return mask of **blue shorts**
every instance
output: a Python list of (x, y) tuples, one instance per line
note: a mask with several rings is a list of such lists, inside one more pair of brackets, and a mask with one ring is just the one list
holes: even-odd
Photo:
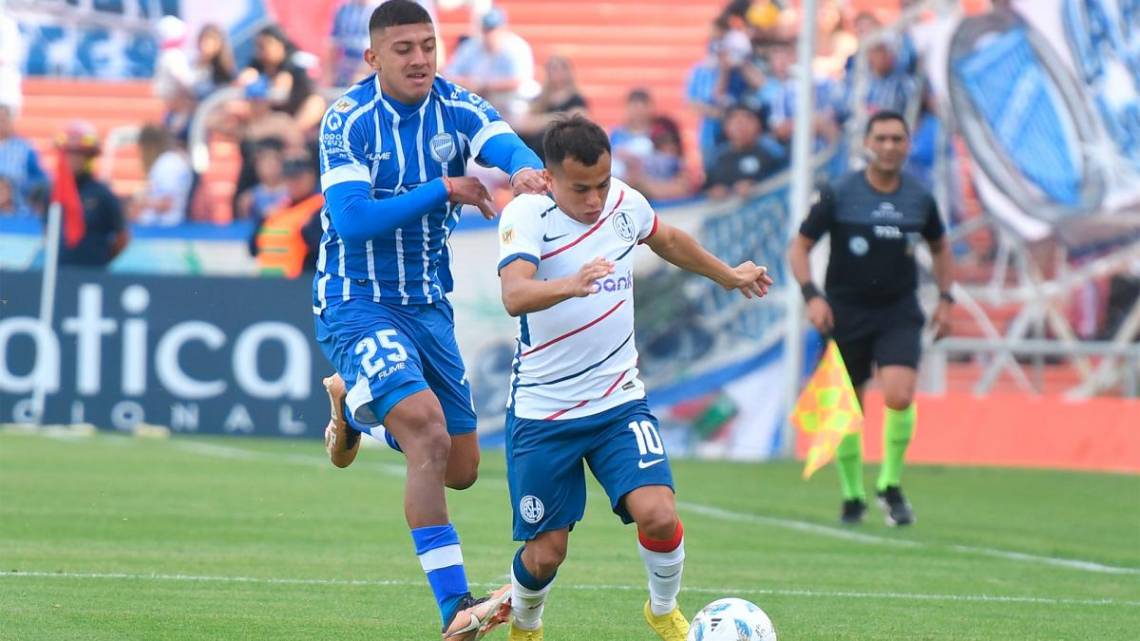
[(670, 465), (657, 429), (658, 421), (650, 412), (645, 399), (623, 404), (599, 414), (576, 419), (554, 420), (521, 419), (508, 412), (506, 427), (506, 452), (509, 490), (513, 508), (513, 539), (521, 541), (531, 540), (540, 533), (571, 527), (584, 516), (586, 489), (583, 460), (609, 496), (613, 511), (627, 524), (633, 521), (621, 499), (638, 487), (661, 485), (674, 488)]
[(351, 299), (326, 308), (315, 320), (316, 339), (326, 357), (344, 380), (348, 389), (346, 403), (356, 422), (363, 425), (379, 425), (395, 405), (412, 394), (430, 389), (441, 403), (449, 433), (453, 435), (473, 432), (477, 425), (470, 387), (454, 334), (453, 310), (446, 300), (431, 304), (399, 306), (358, 299)]

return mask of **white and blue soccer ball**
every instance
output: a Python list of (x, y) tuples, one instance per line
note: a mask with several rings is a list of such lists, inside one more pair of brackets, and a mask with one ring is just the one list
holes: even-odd
[(760, 607), (748, 601), (737, 598), (723, 598), (708, 604), (695, 616), (691, 622), (687, 641), (777, 641), (777, 636), (771, 620)]

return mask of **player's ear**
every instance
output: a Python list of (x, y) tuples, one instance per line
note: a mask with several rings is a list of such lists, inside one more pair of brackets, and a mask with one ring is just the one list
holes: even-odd
[(548, 188), (552, 185), (552, 174), (549, 168), (544, 168), (542, 171), (542, 175), (545, 182)]
[(363, 59), (370, 69), (374, 71), (379, 71), (380, 65), (379, 59), (371, 46), (363, 51)]

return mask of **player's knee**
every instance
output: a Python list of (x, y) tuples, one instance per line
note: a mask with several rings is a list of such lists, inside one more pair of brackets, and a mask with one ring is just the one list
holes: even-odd
[(441, 412), (437, 417), (434, 413), (428, 412), (408, 421), (406, 432), (408, 436), (399, 436), (401, 446), (407, 456), (433, 465), (446, 466), (450, 455), (451, 441)]
[(453, 465), (449, 467), (446, 478), (446, 486), (451, 489), (458, 490), (464, 490), (469, 488), (474, 485), (478, 477), (478, 468), (477, 463), (473, 464), (465, 464), (457, 466)]
[(896, 410), (905, 410), (913, 403), (913, 390), (909, 389), (888, 389), (884, 391), (884, 403), (889, 409)]
[(676, 510), (672, 505), (665, 503), (660, 503), (643, 511), (637, 520), (638, 529), (647, 537), (654, 540), (671, 540), (675, 534), (678, 520)]
[(548, 540), (538, 544), (530, 544), (531, 551), (530, 560), (535, 567), (531, 568), (537, 577), (545, 578), (554, 575), (557, 570), (566, 558), (567, 548), (565, 540)]

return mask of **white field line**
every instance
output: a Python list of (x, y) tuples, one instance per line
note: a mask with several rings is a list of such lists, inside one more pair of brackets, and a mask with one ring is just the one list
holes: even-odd
[[(1113, 566), (1085, 560), (1053, 557), (985, 547), (930, 543), (857, 532), (850, 529), (785, 518), (766, 516), (734, 511), (689, 501), (677, 501), (678, 509), (723, 521), (755, 524), (781, 528), (798, 532), (866, 544), (913, 548), (930, 548), (1015, 561), (1095, 573), (1140, 576), (1140, 568)], [(285, 463), (323, 468), (331, 466), (324, 456), (296, 454), (276, 454), (237, 447), (190, 441), (175, 440), (171, 443), (184, 451), (219, 458)], [(369, 463), (369, 467), (391, 476), (404, 476), (404, 466), (392, 463)]]
[[(1051, 605), (1140, 607), (1140, 601), (1109, 599), (1094, 599), (974, 594), (953, 594), (773, 589), (750, 587), (713, 588), (683, 586), (683, 592), (716, 595), (761, 595), (806, 598), (840, 598), (878, 600), (901, 600)], [(116, 572), (92, 573), (29, 571), (16, 571), (0, 572), (0, 579), (37, 578), (79, 580), (122, 580), (186, 582), (233, 583), (275, 585), (379, 587), (391, 586), (406, 587), (421, 587), (423, 581), (370, 579), (277, 578), (269, 577), (126, 573)], [(645, 585), (609, 584), (570, 584), (559, 582), (558, 590), (595, 591), (644, 591)], [(474, 584), (483, 587), (497, 587), (502, 583)]]

